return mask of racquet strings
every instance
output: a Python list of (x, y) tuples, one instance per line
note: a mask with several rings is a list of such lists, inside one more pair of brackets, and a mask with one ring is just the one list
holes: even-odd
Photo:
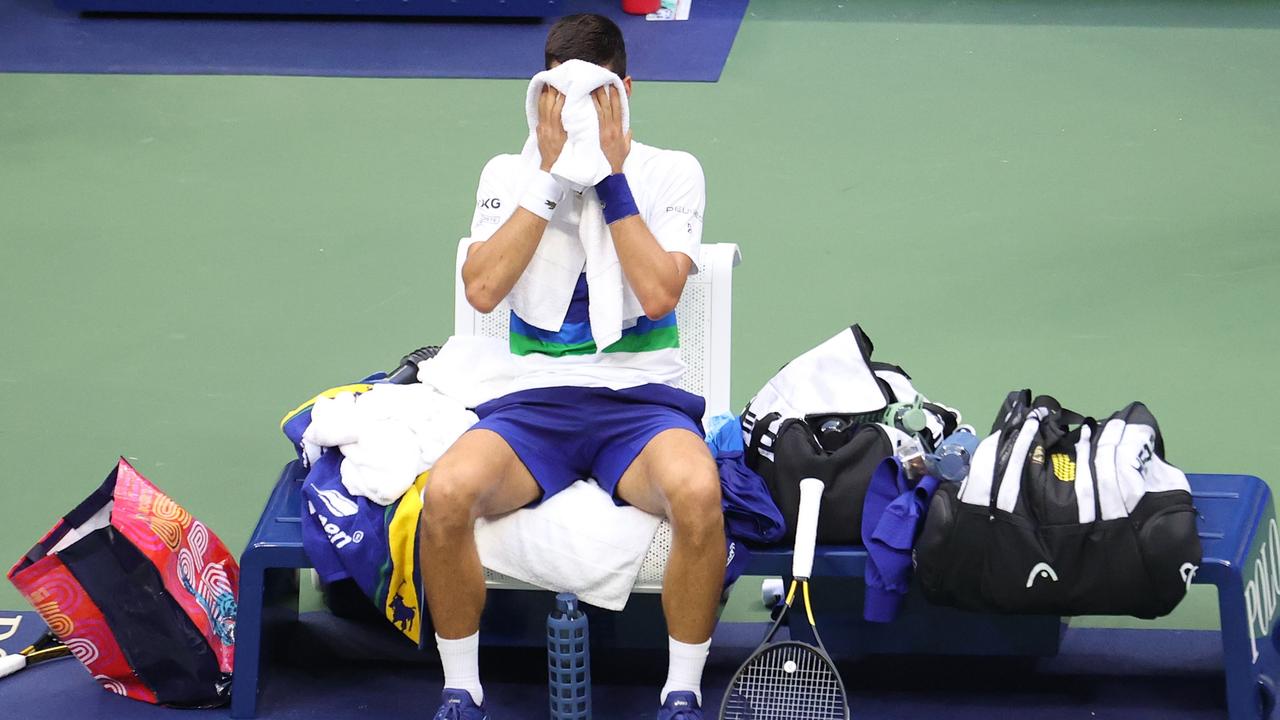
[[(847, 717), (843, 686), (834, 668), (824, 656), (812, 648), (794, 642), (764, 648), (744, 666), (728, 692), (723, 719), (728, 720), (843, 720)], [(808, 582), (801, 585), (807, 615), (811, 625), (815, 625), (809, 593)], [(797, 582), (793, 581), (786, 600), (789, 608), (794, 600)]]

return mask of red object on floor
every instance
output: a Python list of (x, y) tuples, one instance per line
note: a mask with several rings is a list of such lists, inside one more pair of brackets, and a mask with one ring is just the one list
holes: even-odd
[(661, 0), (622, 0), (622, 8), (626, 13), (641, 15), (656, 12), (661, 6)]

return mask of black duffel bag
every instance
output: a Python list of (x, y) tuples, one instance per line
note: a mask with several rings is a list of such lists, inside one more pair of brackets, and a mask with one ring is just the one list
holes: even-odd
[(746, 465), (761, 475), (788, 525), (788, 535), (780, 542), (792, 544), (799, 503), (799, 482), (806, 477), (820, 478), (827, 486), (822, 499), (817, 542), (825, 544), (860, 544), (863, 503), (872, 474), (881, 461), (894, 454), (897, 444), (910, 439), (901, 429), (885, 424), (892, 408), (905, 403), (916, 404), (926, 424), (916, 435), (927, 448), (955, 430), (961, 418), (955, 410), (930, 402), (917, 392), (909, 375), (896, 365), (872, 361), (873, 343), (858, 325), (853, 325), (786, 364), (749, 402), (742, 415)]
[(922, 591), (931, 602), (977, 611), (1064, 615), (1129, 615), (1150, 619), (1168, 614), (1183, 599), (1201, 561), (1201, 549), (1187, 476), (1164, 460), (1163, 442), (1156, 420), (1142, 403), (1132, 403), (1100, 424), (1063, 408), (1053, 397), (1041, 396), (1032, 401), (1029, 389), (1009, 394), (991, 431), (974, 454), (968, 479), (961, 485), (945, 483), (934, 496), (914, 555)]
[[(877, 424), (863, 424), (850, 427), (842, 433), (837, 446), (828, 440), (826, 449), (816, 435), (825, 419), (794, 418), (782, 420), (775, 437), (771, 432), (768, 442), (772, 451), (768, 460), (755, 459), (756, 466), (787, 524), (787, 535), (779, 542), (785, 545), (794, 544), (800, 497), (800, 481), (811, 476), (822, 480), (825, 486), (820, 508), (817, 535), (818, 544), (850, 544), (859, 542), (864, 501), (872, 473), (879, 463), (894, 453), (894, 445), (887, 428)], [(775, 418), (766, 415), (765, 421), (754, 426), (764, 434)]]

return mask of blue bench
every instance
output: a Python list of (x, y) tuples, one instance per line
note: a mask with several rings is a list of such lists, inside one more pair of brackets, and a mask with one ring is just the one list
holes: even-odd
[[(1280, 637), (1275, 633), (1280, 605), (1280, 534), (1268, 486), (1257, 477), (1239, 475), (1189, 475), (1198, 511), (1205, 559), (1192, 582), (1217, 586), (1220, 609), (1229, 720), (1277, 720), (1275, 681), (1280, 678)], [(813, 575), (828, 579), (814, 586), (825, 593), (814, 600), (823, 612), (824, 638), (833, 654), (843, 656), (868, 653), (965, 654), (1032, 656), (1056, 653), (1061, 630), (1059, 617), (990, 616), (931, 606), (914, 592), (899, 621), (885, 627), (861, 622), (860, 593), (850, 594), (842, 583), (856, 584), (863, 575), (867, 555), (860, 547), (819, 547)], [(241, 559), (240, 604), (231, 718), (255, 718), (258, 696), (265, 678), (263, 662), (298, 614), (299, 569), (311, 567), (300, 540), (301, 486), (305, 471), (297, 460), (285, 466)], [(789, 550), (755, 551), (748, 574), (786, 576), (791, 572)], [(545, 604), (531, 608), (525, 634), (540, 644)], [(640, 603), (625, 612), (657, 612), (657, 603)], [(516, 596), (515, 590), (490, 594)]]

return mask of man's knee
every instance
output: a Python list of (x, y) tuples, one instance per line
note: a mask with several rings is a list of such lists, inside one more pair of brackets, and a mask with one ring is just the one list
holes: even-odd
[(423, 510), (421, 516), (422, 524), (431, 531), (435, 531), (469, 526), (473, 519), (484, 488), (482, 480), (477, 474), (468, 470), (466, 463), (445, 455), (432, 469), (427, 479)]
[(666, 489), (671, 521), (677, 532), (688, 532), (698, 535), (714, 535), (722, 533), (723, 523), (720, 481), (714, 460), (708, 459), (689, 459), (674, 468)]

